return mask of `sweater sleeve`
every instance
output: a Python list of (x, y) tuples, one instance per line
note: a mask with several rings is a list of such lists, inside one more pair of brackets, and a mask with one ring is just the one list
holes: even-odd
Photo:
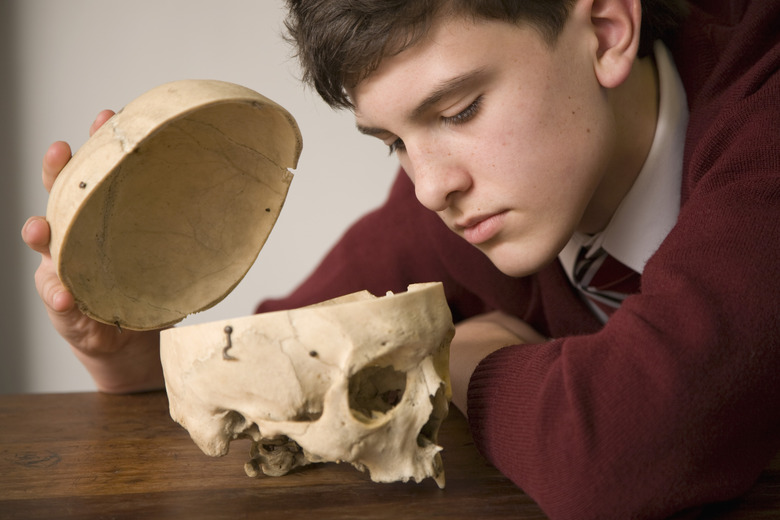
[[(532, 496), (552, 519), (663, 518), (745, 493), (780, 446), (780, 385), (776, 384), (780, 367), (780, 229), (780, 47), (777, 42), (778, 3), (753, 2), (734, 31), (697, 19), (700, 38), (687, 50), (692, 59), (700, 59), (709, 67), (707, 79), (687, 77), (702, 86), (689, 92), (691, 115), (686, 152), (683, 203), (677, 225), (644, 269), (641, 293), (628, 299), (599, 332), (560, 338), (545, 344), (505, 347), (483, 360), (470, 381), (468, 406), (471, 429), (477, 446), (494, 465)], [(707, 45), (717, 49), (726, 40), (730, 46), (720, 62), (709, 61)], [(739, 78), (724, 89), (724, 77)], [(753, 34), (773, 35), (762, 40)]]

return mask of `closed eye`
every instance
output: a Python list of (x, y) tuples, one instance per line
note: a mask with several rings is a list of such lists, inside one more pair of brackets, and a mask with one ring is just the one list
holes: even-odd
[(390, 145), (388, 145), (390, 155), (400, 150), (404, 150), (405, 149), (405, 145), (403, 141), (399, 138), (395, 139)]
[[(440, 120), (446, 125), (457, 125), (464, 124), (474, 118), (479, 111), (483, 96), (480, 95), (467, 107), (459, 113), (452, 116), (443, 116)], [(393, 142), (388, 145), (390, 155), (397, 152), (405, 149), (405, 145), (402, 139), (396, 138)]]
[(466, 123), (475, 117), (479, 110), (483, 97), (481, 94), (466, 108), (462, 111), (455, 115), (440, 118), (445, 125), (457, 125)]

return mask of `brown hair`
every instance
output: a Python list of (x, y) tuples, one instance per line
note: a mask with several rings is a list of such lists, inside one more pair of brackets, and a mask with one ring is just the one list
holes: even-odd
[[(373, 72), (384, 57), (398, 53), (415, 43), (428, 31), (436, 16), (454, 14), (472, 16), (479, 19), (500, 20), (512, 23), (526, 22), (538, 30), (549, 44), (554, 44), (576, 0), (287, 0), (289, 11), (285, 24), (288, 32), (288, 39), (295, 44), (303, 72), (303, 80), (312, 85), (324, 100), (332, 107), (351, 108), (352, 104), (345, 91), (346, 87), (354, 86)], [(640, 57), (650, 54), (654, 40), (670, 38), (688, 10), (684, 0), (643, 0), (639, 53)]]

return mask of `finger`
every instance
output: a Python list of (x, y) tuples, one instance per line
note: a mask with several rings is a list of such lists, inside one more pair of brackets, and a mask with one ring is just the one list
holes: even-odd
[(97, 116), (95, 120), (92, 124), (89, 131), (89, 135), (91, 136), (108, 120), (116, 113), (110, 110), (102, 110)]
[(59, 314), (64, 314), (78, 312), (80, 317), (81, 313), (75, 304), (75, 300), (70, 292), (60, 284), (59, 288), (53, 292), (49, 308), (53, 311)]
[(22, 238), (27, 245), (36, 252), (49, 256), (50, 228), (48, 223), (43, 217), (35, 216), (29, 218), (24, 225), (21, 232)]
[(58, 276), (54, 265), (50, 257), (42, 257), (42, 261), (35, 273), (35, 280), (36, 288), (43, 302), (48, 309), (59, 314), (68, 312), (75, 307), (75, 301), (72, 295), (62, 284)]
[(51, 145), (45, 154), (43, 159), (42, 174), (43, 183), (46, 190), (50, 192), (56, 178), (62, 169), (71, 157), (71, 149), (67, 142), (61, 141), (57, 141)]

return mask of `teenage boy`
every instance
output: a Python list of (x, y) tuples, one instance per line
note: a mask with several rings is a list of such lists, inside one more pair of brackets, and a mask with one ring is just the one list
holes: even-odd
[[(715, 0), (695, 2), (676, 33), (686, 5), (674, 0), (399, 1), (289, 0), (288, 27), (308, 79), (330, 105), (353, 109), (359, 131), (385, 141), (403, 168), (385, 205), (353, 226), (308, 280), (287, 299), (262, 303), (258, 311), (297, 307), (355, 290), (403, 291), (409, 282), (442, 280), (458, 327), (451, 351), (454, 403), (468, 415), (475, 442), (486, 457), (539, 503), (551, 518), (659, 518), (697, 513), (704, 504), (730, 499), (747, 490), (780, 445), (780, 325), (780, 145), (780, 47), (777, 30), (780, 2)], [(38, 217), (27, 222), (23, 233), (28, 244), (44, 256), (35, 281), (54, 323), (104, 391), (133, 391), (161, 385), (156, 335), (117, 332), (81, 317), (54, 274), (48, 254), (48, 226)], [(44, 183), (48, 188), (70, 155), (66, 144), (57, 142), (44, 157)]]

